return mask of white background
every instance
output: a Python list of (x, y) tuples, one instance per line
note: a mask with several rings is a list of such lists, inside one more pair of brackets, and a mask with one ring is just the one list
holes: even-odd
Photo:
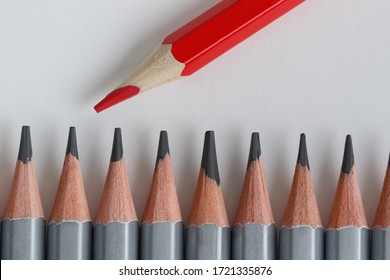
[(390, 145), (390, 0), (309, 0), (190, 77), (143, 94), (98, 114), (93, 109), (94, 105), (121, 82), (167, 35), (219, 1), (180, 0), (114, 1), (93, 0), (83, 1), (25, 1), (0, 0), (0, 209), (3, 211), (11, 182), (18, 150), (21, 125), (31, 125), (35, 166), (46, 217), (50, 213), (63, 163), (69, 126), (77, 126), (79, 153), (92, 219), (96, 213), (109, 162), (114, 128), (121, 127), (129, 179), (139, 219), (142, 215), (154, 168), (159, 131), (168, 130), (174, 172), (184, 220), (188, 218), (199, 170), (205, 130), (215, 130), (222, 188), (230, 220), (235, 213), (245, 171), (251, 131), (260, 131), (267, 180), (276, 223), (280, 225), (288, 196), (296, 161), (300, 132), (306, 132), (312, 176), (324, 225), (328, 219), (338, 179), (346, 133), (353, 134), (355, 160), (368, 221), (372, 222), (382, 186)]

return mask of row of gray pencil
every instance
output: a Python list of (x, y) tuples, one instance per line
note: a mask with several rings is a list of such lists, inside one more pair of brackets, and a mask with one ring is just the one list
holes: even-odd
[(151, 186), (143, 215), (139, 222), (136, 214), (124, 163), (121, 130), (115, 129), (110, 165), (96, 217), (92, 223), (79, 165), (75, 127), (70, 128), (64, 164), (51, 214), (47, 222), (44, 216), (33, 166), (30, 130), (28, 126), (23, 126), (17, 163), (12, 184), (1, 224), (1, 259), (8, 259), (162, 259), (366, 259), (390, 259), (390, 168), (388, 168), (377, 212), (372, 227), (368, 226), (355, 171), (351, 136), (347, 136), (339, 181), (330, 217), (326, 227), (322, 224), (312, 184), (305, 135), (301, 134), (297, 163), (287, 205), (279, 232), (275, 225), (264, 173), (258, 132), (252, 134), (248, 163), (238, 208), (232, 225), (229, 224), (220, 184), (215, 143), (214, 132), (206, 131), (200, 171), (195, 195), (187, 224), (183, 222), (172, 171), (167, 132), (163, 130), (160, 134), (156, 163)]

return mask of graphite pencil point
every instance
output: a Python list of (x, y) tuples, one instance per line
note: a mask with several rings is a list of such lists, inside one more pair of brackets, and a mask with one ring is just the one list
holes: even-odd
[(121, 129), (119, 128), (115, 128), (114, 135), (112, 150), (111, 157), (111, 162), (116, 162), (121, 160), (123, 156), (123, 149), (122, 140)]
[(247, 171), (249, 168), (251, 163), (258, 160), (261, 154), (261, 151), (259, 133), (255, 132), (254, 132), (251, 137), (250, 151), (249, 154), (247, 166)]
[(201, 166), (204, 170), (207, 176), (217, 182), (217, 185), (220, 185), (220, 180), (217, 160), (215, 142), (214, 132), (212, 131), (207, 131), (205, 135), (204, 145), (202, 159)]
[(18, 156), (18, 160), (22, 161), (25, 164), (30, 161), (31, 161), (32, 155), (32, 147), (30, 131), (30, 127), (28, 126), (23, 126), (22, 129)]
[(78, 154), (77, 143), (76, 132), (75, 127), (70, 127), (69, 131), (67, 147), (66, 151), (66, 155), (68, 154), (72, 154), (75, 158), (79, 159)]
[(344, 153), (342, 167), (342, 172), (346, 174), (348, 174), (350, 173), (352, 168), (354, 165), (354, 155), (352, 141), (351, 135), (347, 135), (345, 143)]
[(306, 138), (304, 133), (303, 132), (300, 136), (299, 152), (298, 153), (297, 163), (301, 164), (304, 167), (308, 166), (306, 167), (310, 170), (309, 162), (308, 157), (306, 142)]
[(390, 167), (390, 154), (389, 154), (388, 167)]
[(161, 131), (159, 140), (157, 156), (156, 163), (157, 164), (159, 160), (163, 160), (164, 159), (166, 155), (170, 153), (169, 148), (168, 138), (167, 131)]

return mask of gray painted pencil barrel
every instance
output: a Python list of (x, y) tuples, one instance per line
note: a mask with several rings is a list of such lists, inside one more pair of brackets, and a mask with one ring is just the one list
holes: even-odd
[(237, 225), (232, 228), (232, 260), (272, 260), (276, 259), (276, 228), (274, 224), (269, 225), (265, 225), (253, 223), (251, 224)]
[(370, 251), (369, 250), (369, 228), (346, 227), (339, 229), (330, 229), (326, 230), (325, 237), (325, 251), (326, 253), (325, 258), (329, 260), (368, 260)]
[(92, 258), (92, 223), (89, 221), (85, 222), (73, 221), (63, 221), (58, 224), (54, 222), (49, 223), (47, 230), (47, 256), (49, 260), (87, 260)]
[(314, 228), (310, 226), (299, 226), (291, 228), (283, 227), (281, 228), (279, 234), (279, 260), (319, 260), (324, 259), (324, 231), (322, 227)]
[(170, 222), (156, 222), (151, 224), (143, 223), (140, 228), (140, 260), (182, 260), (184, 256), (184, 226), (182, 222), (178, 222), (174, 223)]
[(106, 224), (102, 224), (100, 223), (93, 226), (93, 259), (98, 260), (138, 260), (138, 234), (139, 226), (138, 221), (132, 221), (127, 223), (119, 222), (110, 222)]
[(195, 226), (191, 226), (187, 228), (186, 233), (186, 260), (227, 260), (231, 257), (230, 253), (231, 241), (231, 232), (230, 228), (226, 227), (220, 227), (213, 224), (206, 224), (199, 227)]
[(1, 259), (6, 260), (41, 260), (45, 258), (45, 243), (46, 223), (44, 218), (38, 218), (34, 219), (3, 219), (1, 223)]
[(371, 259), (376, 260), (390, 260), (390, 227), (388, 227), (384, 229), (379, 227), (376, 227), (372, 229), (371, 234)]

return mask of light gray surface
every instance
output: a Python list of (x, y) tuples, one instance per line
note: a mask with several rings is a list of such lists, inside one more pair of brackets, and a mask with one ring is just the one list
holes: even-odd
[(327, 229), (325, 233), (325, 259), (330, 260), (368, 260), (370, 252), (369, 247), (369, 235), (370, 233), (368, 228), (346, 227), (339, 229)]
[(277, 232), (276, 228), (274, 224), (268, 225), (264, 225), (258, 224), (252, 223), (254, 224), (237, 225), (232, 228), (231, 236), (232, 240), (232, 260), (272, 260), (276, 259), (276, 240)]
[(220, 227), (213, 224), (205, 224), (199, 227), (193, 226), (187, 227), (186, 232), (186, 260), (229, 260), (231, 257), (231, 232), (230, 228), (224, 227)]
[(47, 228), (47, 258), (50, 260), (89, 260), (92, 256), (92, 224), (90, 221), (86, 222), (70, 221), (64, 221), (58, 224), (53, 222), (50, 222)]
[(46, 223), (44, 218), (39, 218), (35, 219), (3, 219), (1, 223), (1, 259), (6, 260), (40, 260), (45, 259), (45, 245)]
[(292, 228), (282, 227), (279, 232), (279, 259), (284, 260), (319, 260), (324, 259), (324, 232), (323, 228), (313, 228), (310, 226), (298, 226)]
[(93, 226), (93, 259), (98, 260), (138, 260), (139, 226), (138, 221), (132, 221), (127, 223), (117, 222), (110, 222), (106, 224), (102, 224), (100, 223)]
[(388, 227), (384, 229), (379, 227), (376, 227), (371, 230), (371, 259), (376, 260), (390, 260), (390, 227)]
[(143, 223), (140, 228), (140, 260), (182, 260), (184, 257), (184, 226), (182, 222), (170, 223), (172, 222), (158, 222), (151, 224)]

